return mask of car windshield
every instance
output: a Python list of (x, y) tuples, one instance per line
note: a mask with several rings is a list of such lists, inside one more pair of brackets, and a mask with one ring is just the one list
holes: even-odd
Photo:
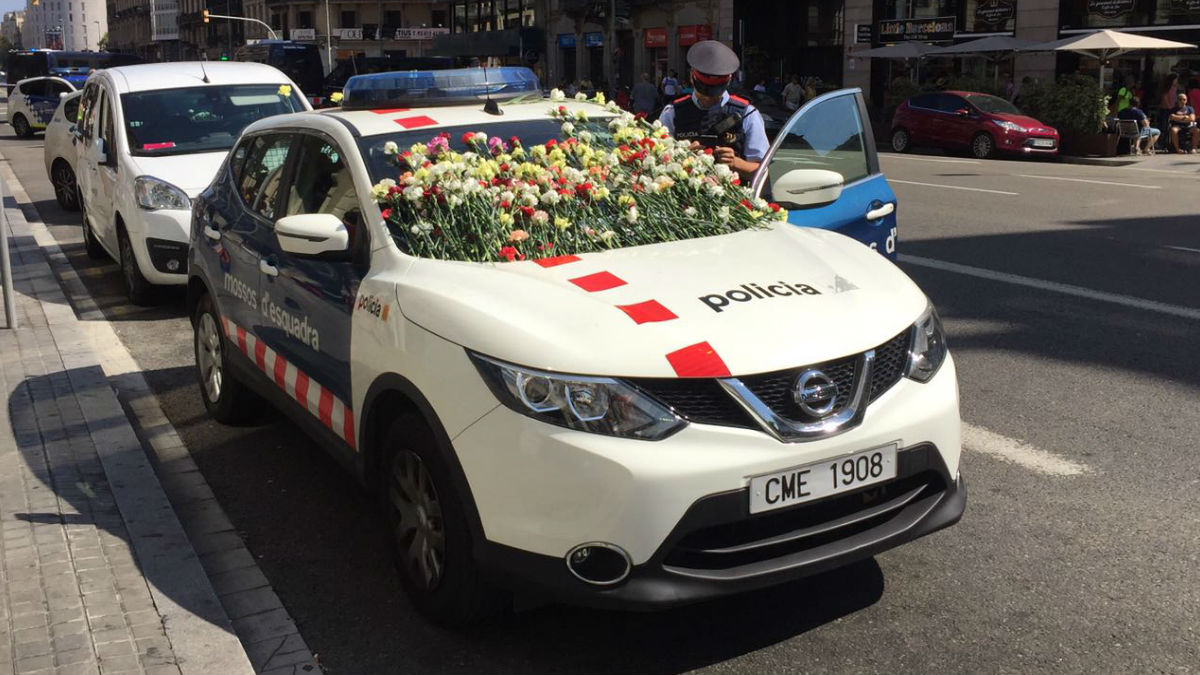
[[(449, 144), (451, 149), (462, 152), (468, 149), (462, 140), (463, 133), (483, 131), (492, 136), (507, 139), (516, 136), (526, 147), (561, 138), (561, 123), (553, 119), (545, 119), (495, 123), (427, 130), (417, 130), (365, 137), (359, 141), (361, 150), (373, 183), (386, 179), (396, 180), (397, 168), (385, 152), (385, 144), (393, 141), (402, 151), (415, 143), (425, 143), (442, 132), (449, 133)], [(597, 131), (605, 129), (609, 117), (592, 117)], [(608, 138), (601, 138), (602, 143)]]
[(995, 96), (983, 94), (971, 94), (964, 97), (974, 106), (985, 113), (996, 114), (1022, 115), (1023, 114), (1016, 106), (1004, 99)]
[(275, 115), (305, 110), (297, 93), (286, 86), (276, 83), (195, 87), (127, 93), (121, 95), (122, 107), (125, 112), (129, 149), (133, 155), (154, 156), (228, 150), (246, 126), (254, 121)]

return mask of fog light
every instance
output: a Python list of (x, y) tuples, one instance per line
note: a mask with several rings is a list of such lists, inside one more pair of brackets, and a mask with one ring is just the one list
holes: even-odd
[(166, 267), (168, 271), (173, 272), (177, 272), (180, 268), (180, 261), (177, 259), (171, 259), (166, 262)]
[(612, 585), (623, 581), (630, 573), (632, 564), (628, 554), (618, 546), (603, 542), (592, 542), (574, 547), (566, 556), (567, 567), (576, 578), (593, 585)]

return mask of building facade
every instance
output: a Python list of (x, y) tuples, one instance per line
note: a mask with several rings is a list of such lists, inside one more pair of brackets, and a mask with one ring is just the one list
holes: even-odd
[(19, 49), (23, 48), (22, 35), (22, 29), (24, 22), (25, 13), (23, 10), (4, 13), (3, 20), (0, 24), (0, 34), (11, 47)]
[(38, 0), (28, 0), (24, 14), (24, 24), (22, 28), (22, 40), (24, 48), (44, 48), (76, 51), (97, 50), (99, 42), (108, 30), (106, 5), (104, 0)]
[(576, 0), (551, 0), (547, 25), (547, 60), (546, 77), (554, 86), (590, 81), (594, 86), (608, 90), (632, 85), (641, 73), (647, 73), (655, 82), (672, 70), (685, 77), (687, 49), (696, 42), (713, 38), (734, 45), (737, 38), (737, 25), (734, 19), (734, 0), (695, 0), (666, 2), (647, 0), (627, 0), (623, 2), (592, 2)]

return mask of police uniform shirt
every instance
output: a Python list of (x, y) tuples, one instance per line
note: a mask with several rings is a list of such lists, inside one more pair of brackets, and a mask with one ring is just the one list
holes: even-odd
[[(769, 145), (766, 135), (764, 122), (760, 112), (750, 105), (747, 112), (742, 119), (742, 131), (745, 137), (745, 148), (744, 159), (755, 162), (760, 162), (766, 155)], [(671, 134), (675, 134), (674, 121), (674, 104), (669, 104), (663, 108), (658, 119)], [(725, 106), (729, 101), (730, 94), (725, 91), (716, 107)], [(694, 92), (691, 100), (696, 106), (701, 107)]]

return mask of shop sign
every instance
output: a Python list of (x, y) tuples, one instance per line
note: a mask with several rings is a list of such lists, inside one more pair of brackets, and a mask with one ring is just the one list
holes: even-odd
[(1008, 22), (1015, 17), (1017, 0), (979, 0), (975, 12), (975, 19), (977, 24), (981, 24), (988, 29), (998, 30), (1004, 28)]
[(289, 36), (292, 41), (312, 41), (316, 39), (316, 30), (312, 28), (306, 28), (302, 29), (293, 29), (289, 31)]
[(651, 48), (662, 48), (667, 47), (668, 41), (666, 28), (647, 28), (644, 32), (644, 46)]
[(944, 41), (953, 39), (956, 28), (956, 16), (927, 19), (885, 20), (879, 22), (879, 41), (885, 43), (904, 41)]
[(856, 44), (872, 44), (873, 35), (872, 26), (869, 24), (856, 24), (855, 40)]
[(583, 34), (584, 47), (602, 47), (604, 44), (603, 32), (590, 32)]
[(576, 35), (572, 33), (565, 34), (557, 34), (557, 45), (561, 48), (572, 49), (576, 47)]
[(396, 28), (394, 35), (394, 39), (399, 40), (426, 40), (433, 39), (435, 35), (449, 34), (450, 29), (443, 27), (435, 27), (433, 28)]
[(702, 24), (698, 25), (686, 25), (678, 27), (678, 42), (679, 46), (689, 46), (701, 41), (712, 39), (712, 29), (710, 24)]
[(341, 28), (335, 29), (335, 33), (340, 39), (347, 40), (362, 40), (362, 27), (358, 28)]
[(1200, 13), (1200, 0), (1171, 0), (1171, 9), (1173, 13), (1191, 14), (1192, 13)]
[(1112, 19), (1120, 17), (1130, 13), (1134, 10), (1135, 4), (1135, 0), (1088, 0), (1088, 13), (1100, 16), (1107, 19)]

